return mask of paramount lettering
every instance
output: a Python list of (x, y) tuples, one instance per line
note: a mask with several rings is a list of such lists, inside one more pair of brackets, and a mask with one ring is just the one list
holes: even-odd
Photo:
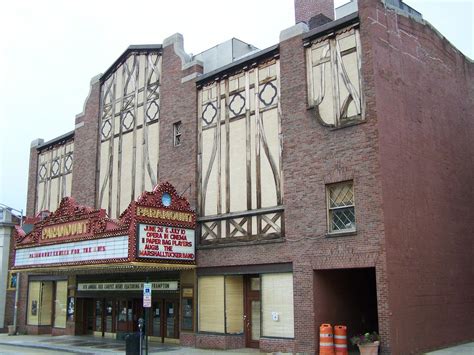
[(79, 222), (74, 222), (66, 224), (51, 226), (44, 227), (42, 231), (41, 240), (46, 240), (83, 234), (87, 233), (87, 225), (88, 225), (87, 221), (77, 221)]
[(193, 217), (192, 213), (168, 210), (156, 208), (148, 207), (143, 207), (139, 206), (137, 209), (137, 216), (161, 219), (168, 220), (184, 222), (192, 222), (192, 217)]

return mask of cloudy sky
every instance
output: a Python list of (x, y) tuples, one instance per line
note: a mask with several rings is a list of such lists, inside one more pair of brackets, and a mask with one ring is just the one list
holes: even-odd
[[(17, 209), (25, 209), (29, 152), (30, 142), (38, 137), (47, 141), (74, 129), (74, 116), (82, 111), (84, 101), (89, 91), (89, 82), (92, 77), (105, 71), (130, 44), (151, 44), (162, 43), (163, 39), (177, 32), (184, 34), (185, 48), (188, 53), (198, 53), (230, 38), (235, 37), (263, 49), (278, 42), (279, 34), (282, 29), (292, 26), (294, 22), (293, 0), (241, 0), (237, 1), (219, 0), (142, 0), (138, 2), (119, 0), (110, 1), (102, 0), (17, 0), (3, 3), (0, 15), (0, 76), (0, 202)], [(463, 53), (474, 59), (473, 36), (474, 0), (406, 0), (405, 2), (416, 9)], [(336, 6), (347, 1), (336, 0)]]

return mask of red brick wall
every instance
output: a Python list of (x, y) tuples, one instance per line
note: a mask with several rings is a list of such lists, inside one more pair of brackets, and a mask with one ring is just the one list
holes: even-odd
[(358, 10), (362, 18), (364, 39), (371, 42), (380, 145), (380, 155), (384, 209), (392, 343), (392, 351), (396, 354), (407, 354), (474, 339), (474, 284), (472, 224), (474, 211), (468, 203), (474, 199), (473, 139), (474, 135), (473, 98), (474, 66), (432, 29), (404, 16), (398, 16), (392, 11), (386, 11), (379, 1), (372, 0), (364, 3)]
[[(27, 199), (26, 212), (26, 216), (34, 216), (36, 211), (35, 212), (36, 204), (36, 198), (37, 194), (36, 192), (38, 172), (38, 159), (37, 146), (32, 144), (30, 151), (29, 165), (28, 176)], [(37, 142), (42, 143), (43, 141), (42, 139)]]
[[(389, 351), (389, 318), (383, 240), (383, 221), (378, 153), (378, 138), (370, 54), (364, 55), (363, 74), (366, 102), (366, 123), (335, 130), (320, 125), (307, 109), (306, 92), (306, 71), (304, 49), (301, 37), (295, 37), (280, 43), (282, 129), (283, 135), (283, 159), (285, 222), (286, 241), (281, 243), (203, 250), (198, 250), (198, 265), (202, 267), (209, 266), (259, 264), (286, 262), (293, 262), (294, 289), (295, 339), (290, 344), (287, 340), (275, 339), (266, 339), (263, 343), (267, 350), (277, 349), (281, 341), (289, 351), (314, 353), (318, 348), (318, 329), (322, 320), (315, 316), (313, 289), (322, 286), (314, 282), (314, 270), (336, 268), (375, 267), (376, 272), (379, 325), (385, 351)], [(342, 181), (353, 178), (356, 200), (357, 235), (334, 238), (326, 237), (327, 228), (325, 184)], [(363, 42), (364, 49), (369, 45)]]
[(308, 22), (312, 17), (317, 15), (321, 13), (322, 14), (331, 19), (334, 19), (334, 0), (294, 0), (295, 12), (295, 23), (302, 22)]
[[(197, 93), (194, 79), (182, 83), (180, 79), (194, 72), (202, 72), (202, 67), (194, 66), (183, 71), (181, 59), (174, 51), (174, 45), (163, 48), (162, 75), (162, 81), (160, 91), (161, 99), (160, 122), (160, 137), (158, 178), (160, 183), (166, 181), (170, 182), (176, 189), (179, 195), (185, 192), (183, 196), (189, 200), (192, 208), (196, 209), (196, 195), (197, 181), (196, 177), (197, 161), (197, 120)], [(181, 145), (175, 147), (173, 141), (173, 124), (179, 121), (182, 123)]]
[(18, 331), (21, 333), (25, 333), (26, 331), (27, 307), (28, 308), (27, 304), (28, 292), (28, 275), (23, 273), (22, 273), (20, 277), (20, 281), (17, 285), (20, 291), (18, 301), (19, 306), (17, 312), (17, 321)]
[(269, 353), (280, 353), (282, 352), (287, 353), (287, 352), (291, 353), (295, 353), (295, 341), (292, 339), (279, 339), (265, 338), (261, 338), (259, 343), (259, 347), (261, 351)]
[(196, 345), (196, 337), (195, 333), (180, 332), (180, 344), (181, 346), (190, 347), (195, 347)]
[(243, 335), (230, 335), (210, 334), (206, 334), (202, 333), (200, 334), (196, 334), (195, 345), (197, 348), (214, 349), (237, 349), (245, 347), (245, 340)]
[(98, 150), (99, 114), (100, 88), (100, 84), (97, 79), (95, 82), (91, 82), (91, 86), (89, 95), (86, 100), (83, 114), (77, 117), (75, 122), (77, 127), (75, 130), (74, 139), (73, 173), (72, 186), (72, 195), (78, 204), (89, 206), (95, 206), (96, 181), (96, 177)]
[(5, 327), (9, 325), (13, 325), (14, 321), (14, 316), (13, 318), (14, 313), (15, 295), (15, 290), (8, 290), (6, 291), (5, 310), (5, 316), (4, 323)]

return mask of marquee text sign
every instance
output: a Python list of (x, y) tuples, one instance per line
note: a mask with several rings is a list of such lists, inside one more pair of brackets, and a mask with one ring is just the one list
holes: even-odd
[(41, 233), (40, 242), (47, 242), (59, 240), (78, 236), (83, 235), (88, 233), (88, 220), (82, 220), (78, 221), (74, 221), (72, 222), (43, 227)]
[(193, 229), (189, 229), (157, 225), (143, 224), (138, 224), (138, 256), (141, 258), (166, 259), (171, 260), (195, 260), (195, 233)]
[[(143, 291), (144, 283), (136, 282), (110, 282), (108, 283), (78, 283), (77, 290), (80, 291)], [(161, 291), (176, 291), (179, 289), (179, 285), (178, 281), (165, 281), (161, 282), (151, 282), (152, 290)]]
[(15, 267), (34, 266), (39, 265), (58, 264), (88, 261), (104, 260), (128, 257), (128, 236), (119, 236), (115, 237), (105, 238), (76, 242), (56, 244), (51, 245), (27, 248), (17, 249), (15, 257)]

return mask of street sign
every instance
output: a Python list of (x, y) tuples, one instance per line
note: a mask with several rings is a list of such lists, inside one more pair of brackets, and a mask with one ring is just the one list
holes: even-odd
[(151, 300), (152, 284), (150, 283), (144, 283), (143, 294), (143, 307), (146, 308), (150, 308), (151, 306)]

